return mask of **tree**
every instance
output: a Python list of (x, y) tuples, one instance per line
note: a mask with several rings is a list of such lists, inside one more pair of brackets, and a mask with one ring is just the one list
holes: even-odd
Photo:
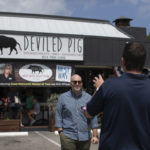
[(148, 36), (147, 37), (149, 41), (150, 39), (150, 32)]

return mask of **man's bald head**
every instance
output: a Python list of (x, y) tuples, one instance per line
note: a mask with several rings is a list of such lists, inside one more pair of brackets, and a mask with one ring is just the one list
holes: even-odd
[(80, 94), (82, 90), (82, 84), (83, 86), (82, 81), (82, 79), (80, 75), (76, 74), (72, 75), (71, 79), (71, 83), (70, 84), (73, 92), (77, 95), (79, 95)]
[(76, 74), (74, 74), (73, 76), (72, 74), (71, 81), (76, 80), (78, 80), (78, 78), (81, 82), (82, 80), (82, 79), (80, 75)]

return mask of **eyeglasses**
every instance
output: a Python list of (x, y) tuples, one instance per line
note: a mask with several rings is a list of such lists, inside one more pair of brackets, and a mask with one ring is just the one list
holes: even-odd
[(71, 81), (75, 86), (78, 82), (79, 85), (82, 84), (82, 81)]

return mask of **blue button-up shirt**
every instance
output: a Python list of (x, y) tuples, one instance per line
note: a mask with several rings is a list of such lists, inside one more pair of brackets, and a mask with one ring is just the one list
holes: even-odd
[(76, 140), (80, 141), (84, 141), (88, 140), (91, 135), (90, 136), (90, 132), (88, 129), (88, 121), (91, 129), (99, 127), (98, 126), (97, 117), (95, 117), (89, 121), (87, 119), (82, 109), (81, 110), (81, 106), (86, 106), (87, 102), (90, 100), (91, 96), (87, 93), (83, 91), (82, 91), (81, 95), (77, 96), (75, 96), (73, 92), (71, 90), (61, 95), (58, 101), (56, 109), (55, 122), (55, 127), (59, 128), (63, 128), (63, 133), (70, 138)]

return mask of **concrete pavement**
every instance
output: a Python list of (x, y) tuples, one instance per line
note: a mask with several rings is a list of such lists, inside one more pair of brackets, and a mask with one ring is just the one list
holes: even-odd
[[(0, 149), (3, 150), (60, 150), (60, 143), (59, 136), (54, 134), (53, 132), (45, 131), (31, 131), (33, 132), (29, 132), (28, 136), (18, 137), (19, 136), (9, 137), (0, 137)], [(98, 144), (92, 144), (90, 150), (97, 150), (98, 148)]]

